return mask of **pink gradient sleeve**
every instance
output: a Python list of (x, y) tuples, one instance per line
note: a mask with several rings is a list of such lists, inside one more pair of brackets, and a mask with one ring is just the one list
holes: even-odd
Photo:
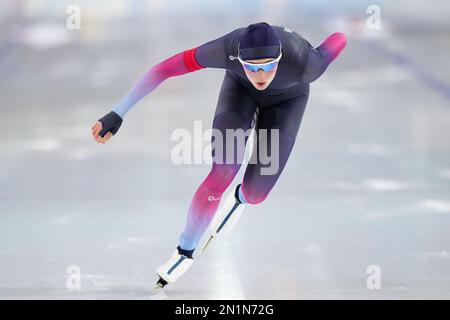
[(337, 58), (346, 45), (347, 41), (344, 33), (336, 32), (327, 37), (320, 45), (316, 48), (311, 47), (308, 55), (308, 59), (303, 72), (302, 80), (305, 82), (312, 82), (321, 76), (324, 72), (330, 63)]
[(204, 67), (198, 64), (195, 58), (195, 52), (197, 48), (193, 48), (176, 54), (161, 62), (152, 67), (149, 71), (147, 71), (113, 109), (113, 111), (123, 118), (128, 111), (139, 101), (154, 90), (157, 86), (170, 77), (182, 75), (191, 72), (204, 68)]

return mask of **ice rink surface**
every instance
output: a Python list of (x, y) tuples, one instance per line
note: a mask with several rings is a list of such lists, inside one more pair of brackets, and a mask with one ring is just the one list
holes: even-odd
[[(213, 9), (201, 0), (194, 8), (171, 11), (161, 3), (148, 11), (148, 1), (135, 1), (132, 9), (117, 8), (121, 15), (105, 4), (109, 11), (102, 14), (102, 5), (86, 8), (81, 30), (67, 31), (65, 7), (23, 9), (18, 16), (2, 16), (0, 34), (0, 299), (383, 299), (450, 298), (450, 24), (447, 17), (450, 7), (445, 1), (435, 1), (432, 7), (421, 1), (381, 1), (382, 25), (379, 31), (366, 29), (368, 1), (346, 1), (338, 8), (326, 1), (254, 1), (253, 6), (219, 3)], [(311, 94), (296, 144), (283, 173), (268, 198), (260, 205), (248, 207), (230, 237), (218, 240), (177, 283), (156, 295), (151, 291), (156, 280), (155, 269), (168, 258), (177, 245), (192, 195), (209, 171), (209, 164), (174, 165), (170, 156), (174, 146), (170, 133), (181, 127), (193, 131), (194, 121), (201, 121), (205, 129), (210, 127), (224, 70), (206, 69), (166, 81), (127, 115), (118, 135), (104, 146), (91, 139), (90, 126), (111, 109), (145, 70), (171, 55), (199, 45), (235, 29), (259, 21), (290, 27), (317, 46), (330, 33), (343, 30), (349, 38), (345, 51), (311, 87)], [(68, 289), (70, 266), (78, 266), (81, 272), (81, 289)], [(381, 271), (381, 289), (369, 290), (367, 283), (372, 265)], [(232, 186), (240, 182), (243, 172), (242, 168)], [(83, 8), (89, 2), (72, 0)]]

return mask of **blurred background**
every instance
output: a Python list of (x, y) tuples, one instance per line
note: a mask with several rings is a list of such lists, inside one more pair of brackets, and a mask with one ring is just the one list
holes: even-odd
[[(448, 1), (285, 0), (219, 1), (129, 0), (0, 0), (0, 299), (381, 299), (450, 298), (450, 26)], [(331, 32), (345, 32), (349, 40), (345, 51), (312, 86), (310, 97), (296, 144), (282, 176), (265, 202), (247, 209), (231, 236), (216, 242), (185, 276), (157, 297), (152, 291), (156, 267), (165, 262), (176, 246), (192, 195), (209, 171), (209, 165), (176, 165), (171, 162), (171, 133), (180, 127), (193, 131), (194, 121), (202, 121), (204, 129), (210, 128), (224, 71), (212, 68), (169, 79), (128, 113), (119, 133), (105, 145), (95, 143), (89, 130), (96, 120), (111, 110), (139, 77), (153, 65), (174, 54), (209, 41), (236, 29), (260, 21), (291, 28), (317, 47)], [(381, 272), (380, 289), (368, 289), (369, 266), (377, 266)], [(67, 27), (73, 4), (81, 10), (80, 29)], [(81, 278), (80, 289), (68, 287), (71, 266), (79, 267)], [(378, 6), (380, 13), (379, 28), (372, 29), (366, 22), (371, 19), (370, 5)], [(242, 168), (233, 185), (240, 183)]]

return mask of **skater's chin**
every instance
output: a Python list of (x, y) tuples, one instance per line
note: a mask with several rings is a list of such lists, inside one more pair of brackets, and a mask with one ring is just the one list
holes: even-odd
[(264, 90), (268, 87), (269, 83), (265, 81), (263, 82), (257, 82), (253, 83), (254, 87), (258, 90)]

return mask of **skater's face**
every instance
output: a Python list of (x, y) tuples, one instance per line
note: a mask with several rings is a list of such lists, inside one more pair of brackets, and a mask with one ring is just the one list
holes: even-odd
[[(268, 71), (264, 71), (260, 69), (256, 72), (250, 71), (243, 67), (245, 73), (247, 77), (254, 87), (258, 90), (263, 90), (267, 88), (270, 84), (274, 78), (278, 67), (278, 65)], [(247, 60), (245, 62), (256, 64), (266, 63), (275, 59), (270, 59)]]

